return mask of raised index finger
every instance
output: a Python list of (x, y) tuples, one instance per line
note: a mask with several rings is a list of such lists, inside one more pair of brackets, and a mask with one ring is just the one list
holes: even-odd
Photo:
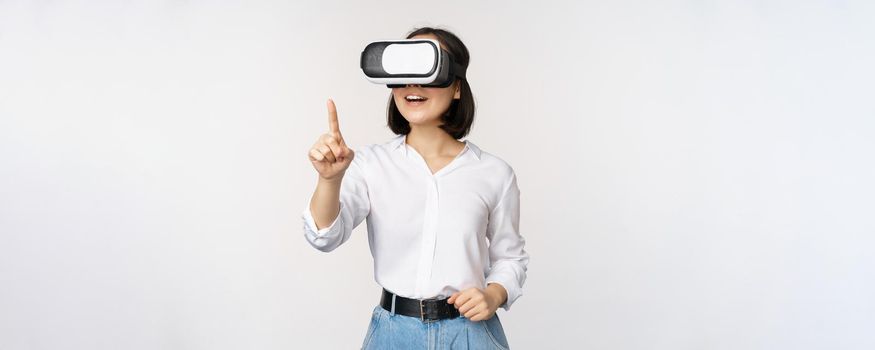
[(342, 138), (339, 127), (338, 119), (337, 114), (336, 107), (332, 99), (328, 99), (327, 106), (328, 106), (329, 122), (329, 127), (331, 132), (338, 138)]

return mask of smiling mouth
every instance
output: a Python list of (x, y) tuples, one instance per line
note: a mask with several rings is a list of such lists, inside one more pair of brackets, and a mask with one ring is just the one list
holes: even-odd
[(407, 104), (407, 105), (414, 106), (419, 106), (425, 104), (425, 102), (429, 99), (427, 98), (422, 96), (416, 95), (409, 95), (404, 98)]

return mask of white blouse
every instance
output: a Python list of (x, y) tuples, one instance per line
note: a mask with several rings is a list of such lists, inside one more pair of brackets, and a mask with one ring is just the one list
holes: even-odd
[(329, 253), (348, 240), (352, 231), (366, 218), (370, 250), (373, 257), (376, 282), (384, 288), (401, 296), (418, 299), (443, 298), (472, 287), (485, 288), (488, 283), (498, 283), (506, 289), (508, 296), (501, 308), (507, 309), (521, 296), (529, 259), (524, 238), (519, 231), (520, 194), (514, 169), (499, 157), (480, 150), (472, 141), (464, 141), (465, 147), (451, 162), (434, 174), (419, 153), (406, 143), (406, 135), (400, 135), (382, 144), (371, 144), (355, 148), (355, 156), (343, 178), (340, 191), (340, 213), (330, 226), (318, 231), (308, 203), (303, 213), (304, 235), (313, 248)]

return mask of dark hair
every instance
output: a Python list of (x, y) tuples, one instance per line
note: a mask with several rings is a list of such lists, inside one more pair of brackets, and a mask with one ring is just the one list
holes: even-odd
[[(448, 109), (441, 118), (442, 122), (441, 128), (457, 140), (467, 135), (473, 122), (475, 111), (475, 105), (470, 86), (466, 78), (456, 78), (460, 85), (460, 99), (454, 99)], [(407, 39), (422, 34), (432, 34), (437, 37), (440, 43), (444, 45), (444, 49), (451, 55), (453, 60), (467, 69), (470, 61), (470, 56), (467, 48), (461, 40), (454, 34), (444, 29), (428, 27), (422, 27), (415, 29), (407, 35)], [(408, 121), (402, 116), (395, 103), (392, 94), (390, 93), (387, 111), (387, 119), (389, 128), (397, 135), (408, 134), (411, 129)]]

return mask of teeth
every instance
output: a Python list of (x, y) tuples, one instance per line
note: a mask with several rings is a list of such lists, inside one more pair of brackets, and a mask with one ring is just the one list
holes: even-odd
[(426, 98), (419, 96), (414, 95), (411, 95), (406, 97), (406, 99), (410, 101), (422, 101), (426, 100)]

